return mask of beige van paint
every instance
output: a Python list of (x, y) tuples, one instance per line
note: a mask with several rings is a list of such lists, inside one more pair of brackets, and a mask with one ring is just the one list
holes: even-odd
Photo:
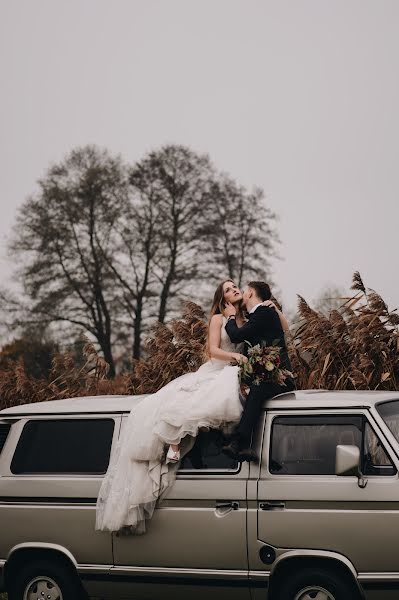
[[(102, 477), (90, 475), (62, 476), (11, 474), (10, 463), (24, 425), (29, 419), (90, 418), (112, 417), (115, 421), (113, 444), (114, 448), (127, 414), (146, 397), (110, 396), (79, 398), (17, 406), (0, 412), (0, 422), (12, 422), (12, 428), (0, 456), (0, 572), (4, 577), (10, 557), (16, 558), (20, 549), (61, 553), (71, 562), (89, 594), (114, 599), (126, 597), (154, 598), (161, 593), (163, 597), (178, 599), (228, 596), (233, 600), (265, 600), (284, 567), (292, 569), (300, 558), (310, 565), (317, 559), (328, 570), (332, 564), (339, 564), (358, 587), (359, 595), (367, 600), (389, 600), (399, 595), (399, 476), (368, 476), (366, 488), (359, 487), (357, 475), (301, 476), (271, 474), (268, 469), (271, 427), (274, 417), (289, 415), (363, 415), (369, 422), (399, 473), (399, 445), (376, 410), (376, 403), (399, 398), (396, 392), (348, 392), (298, 391), (278, 396), (265, 404), (266, 410), (254, 437), (254, 446), (261, 458), (259, 464), (244, 464), (235, 472), (210, 473), (205, 470), (181, 472), (166, 499), (157, 509), (146, 534), (138, 537), (118, 536), (94, 531), (95, 503)], [(263, 563), (259, 553), (266, 546), (273, 550), (276, 556), (270, 564)], [(226, 502), (235, 502), (231, 510), (217, 507)]]

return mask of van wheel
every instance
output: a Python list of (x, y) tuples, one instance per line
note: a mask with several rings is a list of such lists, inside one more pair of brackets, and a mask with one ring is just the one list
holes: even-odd
[(9, 600), (35, 600), (39, 599), (48, 600), (82, 600), (87, 597), (84, 592), (77, 576), (72, 569), (60, 563), (41, 560), (37, 560), (23, 567), (14, 573), (13, 580), (9, 587), (8, 594)]
[(314, 569), (307, 569), (290, 576), (288, 581), (282, 583), (277, 593), (276, 600), (358, 600), (359, 596), (353, 585), (347, 582), (345, 579), (339, 578), (325, 571)]

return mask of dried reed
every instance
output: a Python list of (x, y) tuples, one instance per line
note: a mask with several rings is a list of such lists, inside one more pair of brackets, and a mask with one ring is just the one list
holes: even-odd
[[(310, 307), (304, 298), (299, 297), (298, 311), (300, 320), (289, 342), (289, 350), (299, 389), (319, 388), (325, 389), (399, 390), (399, 317), (396, 311), (390, 311), (379, 294), (365, 287), (359, 273), (355, 273), (353, 279), (353, 296), (342, 299), (342, 305), (326, 316)], [(70, 353), (58, 354), (53, 358), (51, 372), (47, 378), (37, 379), (28, 375), (22, 359), (7, 365), (0, 370), (0, 408), (24, 403), (88, 395), (153, 393), (175, 378), (185, 373), (197, 370), (206, 358), (207, 321), (203, 309), (189, 301), (185, 307), (181, 318), (172, 321), (167, 325), (157, 323), (147, 341), (146, 358), (133, 361), (132, 371), (111, 379), (107, 377), (108, 365), (89, 341), (82, 350), (85, 360), (83, 367), (78, 367)]]
[(352, 288), (355, 292), (353, 296), (341, 299), (343, 304), (337, 309), (331, 311), (328, 317), (312, 309), (303, 298), (299, 297), (299, 315), (301, 320), (290, 345), (291, 358), (296, 375), (298, 388), (303, 389), (311, 388), (330, 389), (397, 390), (399, 382), (399, 337), (398, 333), (399, 317), (396, 311), (390, 311), (380, 295), (364, 286), (360, 275), (357, 271), (353, 277)]

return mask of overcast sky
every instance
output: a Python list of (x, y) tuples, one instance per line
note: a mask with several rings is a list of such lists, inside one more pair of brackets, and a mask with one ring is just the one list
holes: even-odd
[(0, 126), (1, 275), (3, 280), (11, 274), (4, 244), (19, 207), (52, 162), (59, 161), (74, 147), (93, 142), (134, 162), (148, 151), (167, 143), (181, 143), (209, 154), (214, 164), (247, 186), (257, 185), (264, 188), (269, 206), (278, 213), (282, 261), (274, 261), (274, 278), (280, 287), (286, 307), (295, 307), (297, 292), (312, 300), (328, 284), (349, 287), (353, 271), (359, 269), (367, 285), (378, 290), (392, 307), (399, 306), (397, 235), (399, 211), (399, 1), (390, 0), (0, 0), (0, 65), (1, 69)]

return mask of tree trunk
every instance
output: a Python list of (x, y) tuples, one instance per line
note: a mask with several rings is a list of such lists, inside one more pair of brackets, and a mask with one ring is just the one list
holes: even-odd
[(141, 334), (142, 318), (143, 300), (140, 296), (137, 301), (136, 312), (134, 322), (134, 329), (133, 352), (133, 358), (138, 359), (140, 358), (141, 350)]
[(178, 243), (178, 237), (179, 233), (177, 224), (175, 219), (174, 230), (173, 245), (170, 260), (169, 270), (162, 288), (159, 313), (158, 322), (164, 323), (166, 317), (167, 305), (168, 300), (171, 286), (173, 281), (175, 277), (176, 263), (176, 259)]
[(169, 296), (170, 289), (174, 274), (174, 259), (173, 262), (173, 268), (171, 265), (169, 272), (162, 289), (160, 303), (159, 314), (158, 319), (160, 323), (164, 323), (166, 317), (167, 303)]
[(109, 364), (109, 368), (108, 375), (110, 378), (114, 378), (116, 374), (114, 361), (111, 348), (111, 344), (109, 340), (107, 339), (101, 339), (103, 340), (99, 340), (100, 345), (102, 352), (103, 352), (105, 361)]

